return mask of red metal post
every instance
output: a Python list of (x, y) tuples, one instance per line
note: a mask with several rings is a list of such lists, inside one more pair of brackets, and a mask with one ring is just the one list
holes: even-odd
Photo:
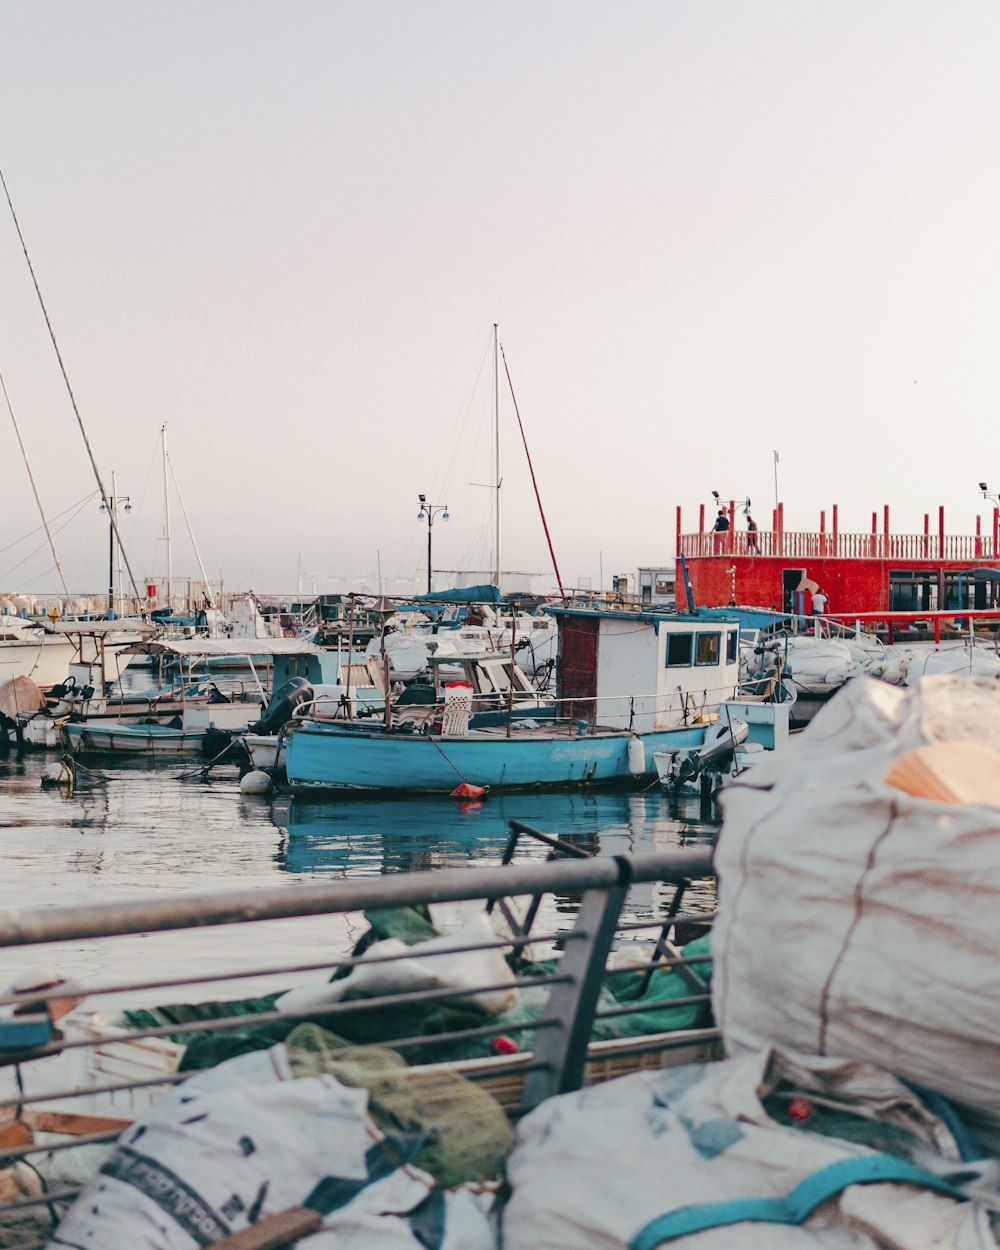
[(929, 558), (929, 514), (924, 514), (924, 531), (923, 554), (923, 558)]
[(681, 554), (682, 515), (682, 510), (680, 504), (676, 508), (676, 549), (677, 554)]
[(778, 538), (778, 542), (777, 555), (784, 555), (784, 530), (783, 507), (783, 502), (779, 502), (777, 509), (777, 524), (776, 526)]
[(992, 557), (995, 561), (1000, 555), (1000, 528), (1000, 509), (995, 507), (993, 513), (993, 548)]
[(938, 559), (944, 559), (945, 549), (944, 511), (944, 506), (939, 506), (939, 550)]
[(838, 536), (839, 527), (838, 524), (838, 504), (832, 505), (832, 544), (833, 548), (832, 553), (835, 556), (839, 555)]
[(890, 559), (890, 519), (889, 506), (887, 503), (884, 507), (884, 538), (883, 559)]
[(825, 523), (826, 514), (824, 510), (821, 510), (820, 515), (820, 556), (826, 556), (827, 552), (826, 548)]
[(872, 512), (871, 547), (870, 555), (873, 559), (877, 554), (877, 512)]
[(981, 521), (981, 517), (977, 514), (976, 521), (975, 554), (977, 559), (982, 557)]
[(734, 549), (735, 535), (735, 501), (731, 500), (729, 504), (729, 523), (727, 552), (732, 553)]

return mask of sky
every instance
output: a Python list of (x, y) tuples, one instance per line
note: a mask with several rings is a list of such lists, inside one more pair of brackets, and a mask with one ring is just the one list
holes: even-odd
[[(493, 568), (492, 324), (498, 327), (564, 585), (609, 585), (611, 576), (672, 559), (677, 505), (689, 531), (712, 494), (751, 499), (760, 529), (770, 527), (776, 450), (786, 529), (812, 530), (836, 502), (841, 530), (865, 530), (888, 503), (894, 529), (914, 533), (944, 504), (948, 533), (968, 533), (993, 510), (976, 483), (1000, 489), (996, 431), (1000, 318), (1000, 7), (991, 2), (739, 0), (542, 0), (424, 0), (5, 0), (0, 7), (0, 163), (74, 395), (107, 488), (131, 500), (121, 525), (137, 582), (166, 571), (161, 433), (209, 576), (272, 593), (381, 584), (390, 593), (425, 581), (427, 526), (417, 519), (419, 493), (449, 508), (432, 529), (435, 570)], [(8, 206), (0, 197), (0, 367), (72, 591), (99, 591), (107, 585), (108, 523)], [(0, 403), (0, 590), (44, 592), (58, 587), (10, 418)], [(536, 573), (540, 592), (556, 583), (506, 382), (500, 401), (503, 567)], [(176, 495), (170, 502), (173, 571), (198, 575)]]

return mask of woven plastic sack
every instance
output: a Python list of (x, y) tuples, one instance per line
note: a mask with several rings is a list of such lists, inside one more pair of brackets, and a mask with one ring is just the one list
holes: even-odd
[(905, 691), (864, 678), (850, 684), (827, 705), (788, 750), (724, 791), (724, 821), (715, 857), (719, 878), (719, 916), (711, 936), (715, 960), (712, 1002), (728, 1055), (736, 1055), (774, 1043), (808, 1053), (865, 1059), (964, 1104), (1000, 1132), (1000, 1071), (995, 1052), (1000, 1030), (1000, 809), (983, 804), (950, 804), (912, 796), (884, 782), (890, 766), (909, 750), (936, 742), (975, 741), (1000, 753), (1000, 686), (975, 679), (937, 676)]
[(412, 1163), (396, 1142), (404, 1137), (417, 1144), (417, 1135), (384, 1136), (367, 1114), (368, 1091), (343, 1085), (331, 1076), (294, 1078), (284, 1046), (236, 1058), (192, 1079), (161, 1100), (122, 1136), (114, 1153), (84, 1189), (48, 1245), (48, 1250), (127, 1246), (132, 1250), (194, 1250), (256, 1223), (265, 1216), (304, 1204), (319, 1182), (334, 1177), (340, 1198), (325, 1214), (324, 1231), (297, 1243), (318, 1249), (335, 1244), (339, 1250), (426, 1250), (428, 1228), (439, 1250), (492, 1250), (493, 1238), (487, 1217), (470, 1194), (449, 1195), (436, 1188), (433, 1178)]

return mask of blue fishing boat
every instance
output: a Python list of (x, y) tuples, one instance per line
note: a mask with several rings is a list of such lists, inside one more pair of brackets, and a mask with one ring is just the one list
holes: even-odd
[(535, 720), (508, 718), (507, 723), (477, 728), (446, 710), (441, 720), (417, 732), (411, 724), (390, 728), (301, 719), (288, 734), (286, 754), (287, 781), (293, 791), (347, 793), (450, 793), (460, 786), (498, 790), (581, 787), (644, 782), (656, 777), (654, 752), (700, 747), (717, 726), (719, 704), (735, 696), (739, 680), (738, 621), (671, 612), (631, 611), (617, 605), (549, 608), (559, 627), (558, 684), (554, 715)]

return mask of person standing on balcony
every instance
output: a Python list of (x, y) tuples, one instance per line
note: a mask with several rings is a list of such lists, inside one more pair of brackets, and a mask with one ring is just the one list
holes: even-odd
[(713, 528), (715, 534), (714, 545), (714, 550), (717, 555), (724, 550), (725, 540), (723, 536), (729, 531), (730, 525), (729, 517), (724, 509), (720, 508)]
[(756, 523), (748, 511), (746, 515), (747, 531), (747, 551), (759, 554), (760, 550), (757, 532), (758, 528)]

